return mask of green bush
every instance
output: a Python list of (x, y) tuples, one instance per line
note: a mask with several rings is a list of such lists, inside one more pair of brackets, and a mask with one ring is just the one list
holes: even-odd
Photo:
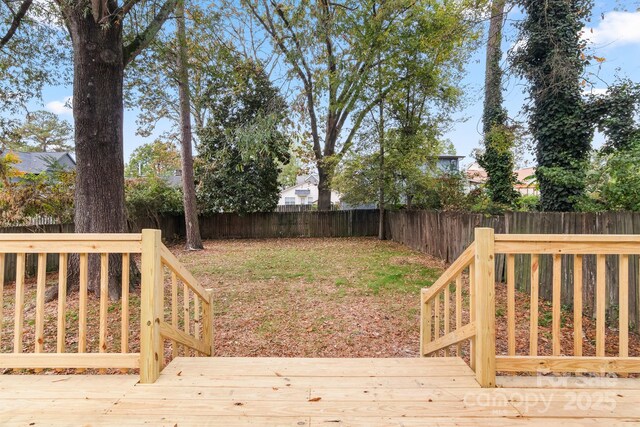
[(134, 221), (147, 218), (152, 220), (159, 224), (159, 218), (163, 215), (177, 215), (183, 213), (183, 209), (182, 192), (180, 188), (173, 187), (161, 178), (153, 177), (132, 179), (126, 181), (125, 192), (127, 213), (129, 220)]
[(525, 212), (534, 212), (539, 211), (540, 207), (540, 197), (537, 195), (524, 195), (519, 198), (517, 204), (518, 211)]

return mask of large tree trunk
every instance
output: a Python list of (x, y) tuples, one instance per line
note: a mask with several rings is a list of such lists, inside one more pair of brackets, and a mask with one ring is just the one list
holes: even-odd
[(187, 49), (186, 42), (185, 13), (184, 0), (178, 2), (177, 11), (177, 34), (179, 50), (178, 61), (179, 89), (181, 132), (181, 155), (183, 190), (183, 200), (186, 230), (186, 250), (199, 250), (203, 248), (199, 227), (195, 190), (192, 149), (192, 135), (190, 101)]
[(317, 164), (319, 179), (318, 189), (319, 193), (318, 200), (318, 211), (327, 211), (331, 210), (331, 199), (330, 176), (330, 171), (328, 171), (328, 167), (324, 165), (322, 161), (318, 161)]
[[(119, 22), (104, 27), (96, 23), (93, 15), (80, 7), (65, 11), (74, 49), (74, 74), (73, 111), (75, 127), (77, 170), (75, 202), (75, 230), (79, 233), (125, 233), (127, 229), (124, 201), (123, 118), (123, 73), (122, 28)], [(117, 256), (111, 256), (109, 266), (109, 294), (112, 299), (119, 299), (121, 292), (120, 277), (121, 265)], [(89, 290), (99, 294), (99, 256), (91, 256), (89, 267)]]
[(493, 0), (491, 7), (491, 14), (486, 54), (485, 77), (485, 86), (484, 90), (485, 94), (483, 122), (483, 133), (487, 135), (495, 124), (502, 124), (505, 119), (505, 115), (502, 103), (503, 99), (502, 94), (502, 71), (500, 67), (500, 62), (502, 55), (501, 42), (502, 44), (502, 32), (506, 0)]
[(384, 160), (385, 152), (385, 132), (384, 125), (385, 127), (384, 112), (384, 103), (381, 96), (381, 99), (379, 105), (379, 165), (380, 169), (379, 174), (379, 225), (378, 236), (379, 240), (385, 240), (385, 184), (385, 164)]

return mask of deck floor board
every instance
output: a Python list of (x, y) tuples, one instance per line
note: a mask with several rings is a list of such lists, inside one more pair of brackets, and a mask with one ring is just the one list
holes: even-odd
[(105, 425), (212, 426), (371, 426), (482, 425), (501, 426), (522, 425), (545, 426), (561, 424), (565, 427), (576, 425), (640, 425), (640, 381), (602, 378), (595, 379), (537, 380), (531, 377), (502, 377), (497, 389), (483, 389), (479, 387), (470, 368), (459, 358), (384, 359), (188, 358), (177, 358), (167, 366), (156, 383), (148, 385), (138, 384), (138, 375), (0, 375), (0, 425), (64, 425), (101, 426)]

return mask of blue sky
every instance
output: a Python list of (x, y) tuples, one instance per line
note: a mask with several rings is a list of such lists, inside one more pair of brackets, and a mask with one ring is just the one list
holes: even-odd
[[(599, 66), (589, 69), (588, 80), (593, 84), (586, 89), (600, 92), (614, 82), (616, 76), (627, 77), (635, 81), (640, 81), (640, 12), (633, 12), (637, 6), (637, 1), (621, 0), (595, 1), (592, 20), (587, 26), (585, 33), (591, 42), (592, 53), (607, 60)], [(466, 156), (462, 164), (470, 164), (473, 160), (470, 156), (473, 149), (479, 147), (481, 140), (481, 126), (484, 74), (484, 60), (485, 52), (481, 48), (472, 58), (468, 66), (467, 76), (461, 83), (465, 88), (467, 99), (466, 108), (455, 115), (457, 121), (446, 135), (456, 148), (457, 154)], [(520, 113), (526, 101), (525, 83), (508, 74), (504, 83), (505, 105), (511, 117), (524, 121), (525, 117)], [(65, 107), (65, 103), (73, 91), (70, 87), (49, 87), (44, 91), (43, 98), (44, 108), (60, 115), (60, 117), (72, 121), (71, 110)], [(125, 114), (124, 133), (124, 154), (127, 161), (133, 149), (146, 142), (150, 142), (153, 138), (143, 138), (135, 135), (137, 111), (127, 110)], [(515, 30), (512, 24), (523, 17), (518, 10), (513, 10), (508, 17), (503, 50), (511, 48), (515, 42)], [(531, 153), (525, 153), (523, 164), (533, 164), (533, 157)], [(595, 145), (601, 144), (601, 137), (596, 137)], [(631, 12), (614, 11), (618, 7)], [(43, 106), (32, 104), (31, 108), (36, 109)]]

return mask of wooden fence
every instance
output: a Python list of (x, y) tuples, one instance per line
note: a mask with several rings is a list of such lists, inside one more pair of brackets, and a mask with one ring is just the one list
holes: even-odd
[[(386, 218), (387, 238), (452, 263), (473, 240), (473, 232), (476, 227), (489, 227), (494, 229), (496, 234), (640, 234), (640, 213), (619, 212), (597, 213), (510, 213), (494, 216), (479, 214), (424, 211), (388, 211)], [(201, 233), (204, 239), (323, 237), (376, 236), (378, 232), (378, 210), (350, 210), (325, 212), (279, 212), (250, 214), (242, 216), (235, 214), (215, 214), (200, 218)], [(143, 220), (130, 224), (130, 231), (135, 233), (144, 228), (160, 229), (164, 237), (170, 239), (185, 236), (183, 216), (169, 216), (151, 220)], [(606, 255), (607, 279), (607, 309), (609, 317), (618, 311), (618, 260), (616, 255)], [(596, 282), (596, 258), (587, 254), (584, 259), (583, 288), (586, 314), (593, 314)], [(552, 295), (552, 256), (540, 255), (540, 297), (550, 299)], [(562, 303), (569, 305), (573, 302), (573, 257), (566, 257), (562, 263), (563, 289)], [(515, 255), (515, 272), (519, 289), (528, 292), (530, 288), (529, 255)], [(0, 233), (31, 232), (73, 232), (73, 225), (55, 226), (0, 228)], [(637, 285), (630, 288), (629, 301), (630, 320), (634, 326), (640, 325), (640, 292)], [(637, 284), (640, 277), (639, 257), (633, 254), (629, 259), (629, 279), (631, 284)], [(496, 259), (496, 274), (499, 280), (506, 280), (505, 256), (499, 255)], [(8, 255), (4, 277), (12, 277), (15, 273), (15, 255)], [(34, 272), (37, 266), (36, 257), (27, 257), (27, 272)], [(47, 264), (56, 269), (57, 257), (52, 257)]]
[[(352, 210), (350, 211), (313, 212), (276, 212), (241, 215), (224, 213), (200, 217), (200, 226), (202, 238), (207, 239), (281, 238), (312, 237), (355, 237), (376, 236), (378, 232), (378, 210)], [(184, 217), (180, 216), (166, 216), (155, 219), (143, 219), (128, 224), (131, 233), (140, 233), (142, 229), (160, 229), (164, 239), (173, 240), (184, 237), (185, 233)], [(51, 225), (32, 227), (16, 227), (0, 228), (0, 233), (67, 233), (75, 231), (73, 223), (63, 225)], [(16, 254), (6, 254), (5, 279), (16, 276)], [(26, 260), (26, 275), (34, 275), (38, 264), (37, 256), (28, 254)], [(51, 271), (58, 270), (58, 256), (50, 253), (47, 259), (47, 269)]]
[[(378, 210), (349, 210), (348, 211), (271, 212), (242, 215), (227, 213), (213, 214), (199, 217), (201, 235), (203, 239), (279, 238), (312, 237), (353, 237), (376, 236), (378, 232)], [(130, 224), (132, 233), (145, 228), (161, 229), (164, 237), (183, 237), (185, 233), (184, 217), (180, 216), (162, 217), (157, 221), (145, 220)]]
[[(640, 234), (640, 213), (630, 212), (583, 213), (509, 213), (497, 216), (490, 216), (479, 214), (424, 211), (398, 211), (387, 213), (386, 230), (389, 239), (444, 260), (450, 263), (457, 259), (474, 239), (473, 233), (476, 227), (493, 227), (496, 234)], [(616, 319), (619, 309), (618, 301), (619, 265), (618, 255), (606, 255), (607, 299), (606, 303), (607, 317)], [(585, 255), (583, 262), (583, 297), (585, 314), (593, 316), (595, 312), (596, 280), (597, 261), (595, 255)], [(629, 314), (631, 323), (636, 330), (640, 324), (639, 255), (630, 255), (629, 261)], [(553, 294), (553, 260), (551, 255), (542, 254), (539, 260), (539, 297), (550, 300)], [(562, 278), (562, 304), (570, 305), (574, 302), (573, 291), (574, 284), (573, 257), (563, 255), (561, 272)], [(515, 255), (515, 275), (519, 290), (529, 292), (531, 280), (530, 269), (530, 255)], [(496, 278), (506, 282), (506, 264), (504, 255), (496, 255)]]

